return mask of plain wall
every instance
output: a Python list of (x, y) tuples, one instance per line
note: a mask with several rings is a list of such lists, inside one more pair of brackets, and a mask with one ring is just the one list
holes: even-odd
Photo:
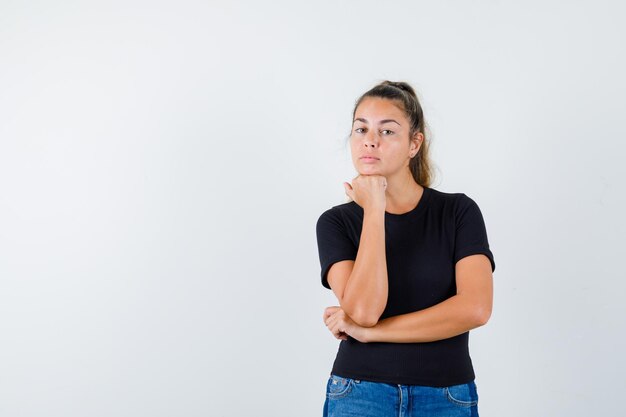
[(323, 309), (338, 302), (321, 284), (314, 224), (323, 210), (346, 201), (342, 183), (356, 176), (346, 144), (354, 101), (381, 80), (407, 81), (418, 91), (431, 132), (431, 145), (438, 176), (432, 187), (445, 192), (465, 192), (481, 207), (496, 265), (493, 315), (487, 325), (471, 332), (470, 345), (483, 417), (618, 415), (625, 385), (625, 274), (624, 119), (626, 84), (624, 6), (621, 2), (396, 1), (247, 2), (129, 1), (0, 2), (0, 416), (60, 416), (320, 416), (329, 373), (339, 344), (322, 322)]

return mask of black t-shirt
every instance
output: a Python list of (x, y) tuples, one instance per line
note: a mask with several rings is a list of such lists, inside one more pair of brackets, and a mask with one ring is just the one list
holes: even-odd
[[(388, 301), (380, 319), (421, 310), (442, 302), (456, 294), (455, 263), (462, 258), (474, 254), (485, 254), (489, 259), (495, 272), (495, 261), (489, 246), (485, 224), (480, 210), (475, 201), (463, 193), (446, 193), (425, 186), (423, 194), (414, 210), (401, 214), (385, 213), (385, 240), (388, 282)], [(443, 340), (421, 343), (398, 343), (378, 342), (362, 343), (351, 337), (341, 341), (331, 372), (340, 376), (386, 383), (442, 387), (470, 382), (475, 376), (468, 348), (469, 332)], [(363, 209), (354, 201), (329, 208), (319, 217), (316, 227), (322, 285), (328, 289), (327, 272), (333, 263), (343, 260), (355, 260), (359, 244), (363, 221)]]

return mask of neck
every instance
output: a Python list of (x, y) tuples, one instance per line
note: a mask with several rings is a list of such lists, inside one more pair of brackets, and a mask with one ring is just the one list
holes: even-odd
[(407, 171), (394, 177), (387, 177), (386, 198), (386, 211), (391, 213), (396, 212), (405, 212), (414, 208), (421, 197), (423, 192), (423, 187), (416, 183), (410, 172)]

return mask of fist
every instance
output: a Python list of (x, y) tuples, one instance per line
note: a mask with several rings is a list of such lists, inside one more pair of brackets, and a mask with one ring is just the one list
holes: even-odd
[(344, 182), (344, 188), (347, 195), (360, 206), (365, 210), (380, 210), (384, 211), (386, 207), (386, 193), (387, 181), (385, 177), (380, 175), (359, 175), (352, 180), (352, 183)]

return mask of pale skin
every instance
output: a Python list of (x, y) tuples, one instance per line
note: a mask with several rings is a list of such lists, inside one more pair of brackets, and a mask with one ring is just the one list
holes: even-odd
[[(363, 232), (356, 261), (346, 260), (333, 264), (328, 273), (328, 281), (339, 302), (340, 306), (329, 306), (324, 310), (323, 321), (336, 339), (346, 340), (348, 335), (361, 342), (390, 342), (397, 343), (428, 342), (450, 338), (486, 324), (491, 315), (493, 300), (493, 283), (491, 265), (488, 258), (482, 254), (467, 256), (458, 261), (455, 266), (457, 294), (438, 304), (422, 310), (378, 320), (386, 305), (387, 297), (387, 279), (384, 252), (384, 212), (398, 214), (407, 212), (416, 206), (423, 193), (423, 187), (415, 182), (408, 167), (410, 159), (418, 152), (424, 138), (418, 131), (409, 139), (409, 121), (403, 110), (390, 100), (378, 98), (366, 98), (356, 110), (350, 140), (353, 163), (359, 174), (351, 183), (344, 183), (345, 192), (364, 210)], [(375, 159), (363, 159), (366, 154)]]

